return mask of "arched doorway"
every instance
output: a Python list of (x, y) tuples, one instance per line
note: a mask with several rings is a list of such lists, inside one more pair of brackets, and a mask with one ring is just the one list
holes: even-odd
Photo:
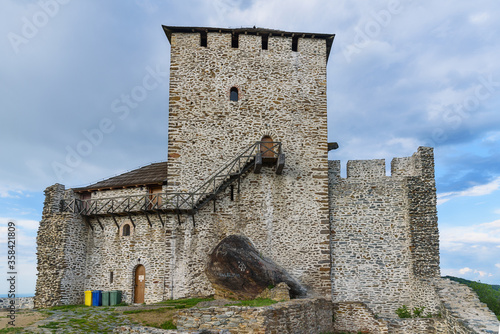
[(142, 265), (138, 265), (135, 270), (135, 280), (134, 299), (134, 303), (144, 303), (145, 285), (145, 267)]
[(263, 158), (273, 158), (276, 156), (275, 155), (273, 151), (273, 141), (271, 137), (269, 136), (264, 136), (261, 140), (260, 148), (260, 152), (261, 152)]

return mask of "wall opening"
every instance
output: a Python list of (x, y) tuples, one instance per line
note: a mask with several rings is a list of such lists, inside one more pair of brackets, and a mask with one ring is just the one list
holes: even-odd
[(232, 48), (238, 48), (239, 46), (238, 42), (239, 38), (239, 34), (232, 34), (232, 40), (231, 44)]
[(145, 267), (142, 265), (138, 265), (135, 270), (134, 301), (134, 303), (144, 303), (145, 287)]
[(122, 236), (130, 236), (130, 225), (128, 224), (124, 224), (123, 227), (122, 232)]
[(200, 46), (203, 47), (207, 47), (207, 33), (206, 31), (202, 31), (200, 34)]
[(237, 102), (239, 98), (239, 96), (238, 89), (236, 87), (232, 87), (230, 90), (230, 101), (232, 101)]
[(262, 49), (264, 50), (268, 50), (268, 44), (269, 36), (267, 35), (262, 35)]
[(112, 270), (109, 274), (109, 283), (112, 284), (114, 280), (114, 275)]
[(298, 50), (298, 38), (299, 38), (298, 36), (294, 36), (293, 38), (292, 36), (292, 51), (293, 51), (297, 52)]
[(275, 155), (273, 151), (273, 141), (271, 137), (269, 136), (265, 136), (261, 139), (260, 150), (262, 157), (275, 157)]
[(148, 187), (149, 197), (148, 210), (160, 208), (162, 204), (162, 186), (158, 185), (159, 186), (150, 186)]
[(91, 196), (91, 192), (84, 192), (80, 194), (80, 199), (82, 200), (82, 204), (84, 208), (88, 210), (90, 207)]

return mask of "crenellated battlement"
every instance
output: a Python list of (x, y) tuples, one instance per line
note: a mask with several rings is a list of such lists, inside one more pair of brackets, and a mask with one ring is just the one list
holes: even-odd
[[(375, 179), (385, 177), (402, 177), (421, 176), (427, 179), (434, 178), (434, 164), (433, 149), (429, 147), (419, 147), (417, 151), (412, 156), (408, 157), (393, 158), (391, 162), (391, 176), (386, 176), (386, 163), (385, 159), (357, 160), (351, 160), (347, 162), (347, 171), (346, 178), (355, 180), (360, 179), (364, 180)], [(341, 178), (341, 162), (338, 160), (331, 160), (329, 163), (329, 171), (330, 177)]]
[(163, 26), (165, 32), (171, 43), (173, 52), (176, 48), (191, 50), (209, 49), (216, 50), (237, 50), (245, 52), (256, 52), (265, 51), (269, 54), (277, 53), (278, 54), (297, 52), (306, 55), (328, 56), (335, 36), (331, 34), (319, 34), (288, 32), (270, 29), (258, 28), (223, 29), (215, 28), (203, 28), (171, 27)]

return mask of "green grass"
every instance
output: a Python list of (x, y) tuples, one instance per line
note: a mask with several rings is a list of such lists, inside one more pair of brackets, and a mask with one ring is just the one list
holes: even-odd
[(271, 299), (257, 298), (258, 299), (248, 300), (242, 300), (237, 302), (237, 303), (231, 304), (227, 304), (224, 306), (246, 306), (257, 307), (268, 306), (277, 303), (277, 301)]
[(215, 298), (211, 297), (209, 298), (197, 298), (183, 299), (171, 300), (163, 301), (157, 304), (159, 304), (169, 306), (170, 306), (176, 309), (181, 309), (190, 308), (196, 305), (201, 302), (206, 301), (211, 301)]
[(177, 329), (177, 328), (173, 323), (172, 321), (168, 320), (164, 322), (160, 325), (161, 330), (162, 329)]
[(105, 307), (101, 308), (95, 307), (89, 307), (82, 305), (66, 305), (64, 306), (57, 306), (50, 309), (50, 312), (43, 312), (62, 315), (57, 321), (52, 321), (37, 327), (41, 328), (45, 328), (60, 332), (68, 333), (72, 333), (77, 331), (90, 333), (101, 332), (111, 332), (117, 326), (129, 324), (131, 323), (125, 317), (114, 311), (114, 307)]
[(49, 308), (49, 310), (51, 310), (56, 311), (54, 310), (62, 311), (75, 310), (73, 309), (84, 307), (84, 305), (63, 305), (59, 306), (54, 306)]
[(62, 323), (58, 322), (56, 322), (52, 321), (44, 325), (40, 325), (37, 327), (41, 328), (56, 329), (58, 329), (60, 324)]
[(6, 328), (0, 329), (0, 333), (21, 333), (23, 332), (23, 328), (19, 327), (10, 327)]
[(164, 307), (149, 309), (147, 309), (129, 310), (121, 312), (124, 314), (135, 314), (139, 313), (156, 312), (160, 312), (164, 310), (170, 310), (174, 307), (170, 306), (166, 306), (168, 307)]

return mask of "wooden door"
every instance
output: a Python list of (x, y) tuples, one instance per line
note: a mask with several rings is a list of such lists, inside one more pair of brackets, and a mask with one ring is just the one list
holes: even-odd
[(154, 187), (150, 187), (148, 192), (152, 195), (149, 196), (149, 203), (148, 208), (149, 210), (153, 209), (157, 209), (161, 206), (162, 202), (161, 193), (162, 195), (162, 186), (158, 186)]
[(90, 208), (91, 193), (89, 192), (85, 192), (80, 195), (80, 199), (82, 200), (82, 204), (84, 209), (87, 210)]
[(134, 303), (144, 303), (145, 283), (145, 267), (142, 265), (137, 266), (137, 267), (135, 271), (135, 280), (134, 299)]
[(272, 149), (273, 147), (272, 138), (268, 136), (266, 136), (261, 139), (261, 143), (260, 150), (262, 154), (262, 157), (267, 158), (271, 157), (272, 158), (276, 157)]

